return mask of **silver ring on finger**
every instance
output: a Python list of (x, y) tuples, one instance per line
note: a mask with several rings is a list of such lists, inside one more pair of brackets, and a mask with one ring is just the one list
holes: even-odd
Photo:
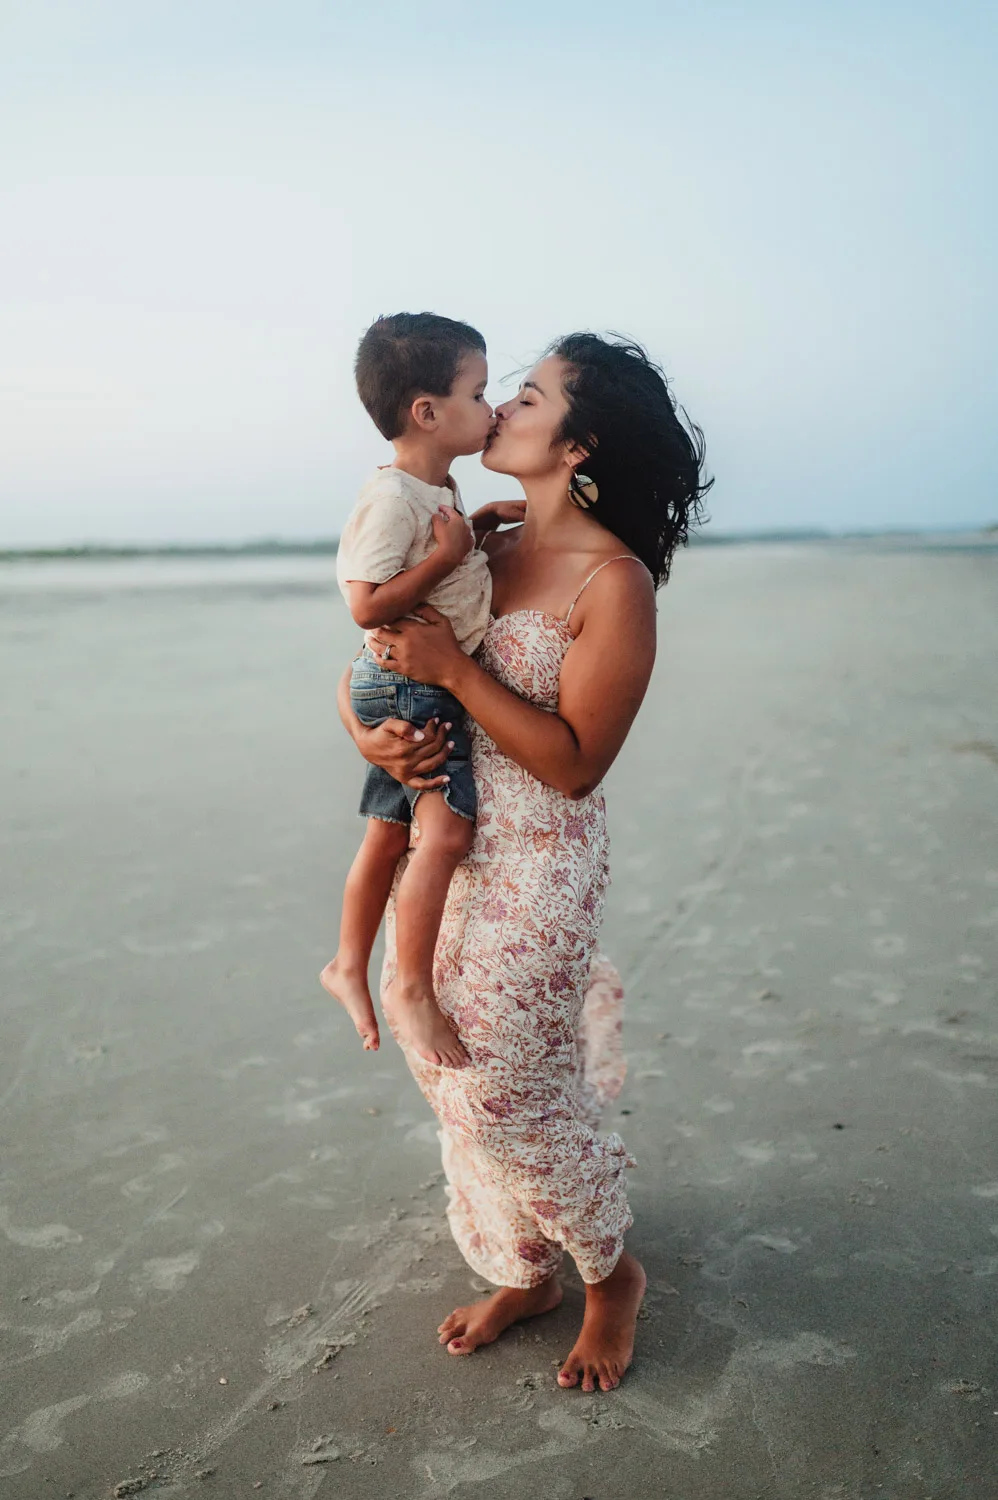
[(391, 659), (392, 648), (391, 643), (384, 648), (382, 655), (382, 660), (387, 661)]

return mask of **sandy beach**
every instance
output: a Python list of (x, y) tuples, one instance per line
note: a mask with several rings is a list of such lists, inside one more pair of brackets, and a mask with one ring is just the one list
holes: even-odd
[(434, 1121), (391, 1042), (369, 1057), (315, 976), (333, 950), (340, 885), (359, 838), (360, 762), (335, 719), (334, 686), (357, 634), (333, 588), (330, 558), (225, 564), (5, 564), (1, 569), (4, 819), (0, 1089), (1, 1491), (8, 1500), (166, 1496), (543, 1500), (992, 1500), (998, 1492), (998, 1378), (993, 1353), (998, 1240), (998, 547), (896, 542), (699, 548), (680, 558), (660, 604), (660, 653), (650, 697), (608, 783), (614, 878), (603, 941), (627, 983), (629, 1079), (612, 1119), (635, 1156), (632, 1247), (650, 1274), (634, 1367), (616, 1393), (559, 1391), (554, 1368), (572, 1345), (583, 1302), (574, 1273), (561, 1309), (463, 1360), (436, 1345), (435, 1325), (477, 1285), (447, 1233)]

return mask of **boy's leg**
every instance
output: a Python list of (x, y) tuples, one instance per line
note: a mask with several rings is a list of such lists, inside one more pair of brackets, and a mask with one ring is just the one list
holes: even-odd
[(322, 985), (342, 1003), (352, 1018), (366, 1050), (378, 1050), (379, 1032), (368, 983), (368, 971), (371, 953), (384, 912), (399, 860), (408, 848), (410, 830), (408, 825), (370, 817), (364, 839), (347, 876), (343, 899), (338, 953), (319, 975)]
[(422, 1058), (443, 1066), (461, 1066), (468, 1060), (466, 1052), (436, 1003), (433, 986), (433, 963), (439, 928), (453, 872), (470, 847), (475, 824), (449, 808), (442, 791), (421, 793), (414, 810), (421, 835), (398, 887), (396, 902), (397, 977), (386, 996), (397, 1024)]

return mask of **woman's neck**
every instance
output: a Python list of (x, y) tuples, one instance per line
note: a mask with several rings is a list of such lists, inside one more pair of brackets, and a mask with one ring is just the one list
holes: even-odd
[(558, 474), (521, 481), (527, 503), (526, 515), (520, 536), (520, 544), (530, 549), (553, 548), (559, 549), (577, 544), (581, 532), (588, 531), (593, 522), (569, 500), (567, 477)]

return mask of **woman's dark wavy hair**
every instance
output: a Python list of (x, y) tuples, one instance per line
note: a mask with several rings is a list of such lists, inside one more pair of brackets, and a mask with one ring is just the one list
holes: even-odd
[(588, 512), (636, 553), (650, 570), (657, 588), (667, 581), (675, 549), (687, 543), (689, 528), (703, 521), (701, 501), (714, 479), (704, 479), (705, 444), (702, 431), (675, 402), (663, 374), (640, 345), (616, 333), (606, 337), (580, 331), (558, 340), (546, 350), (570, 366), (562, 384), (570, 405), (557, 438), (584, 447), (590, 454), (578, 468), (595, 484), (599, 496)]

